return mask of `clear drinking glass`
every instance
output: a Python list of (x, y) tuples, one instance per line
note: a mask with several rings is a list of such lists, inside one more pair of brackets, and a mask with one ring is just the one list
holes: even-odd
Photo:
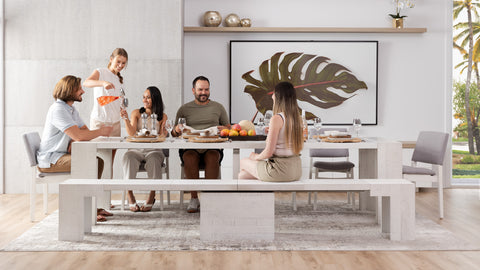
[(168, 132), (169, 138), (170, 136), (170, 141), (173, 141), (173, 138), (171, 133), (174, 127), (174, 123), (173, 120), (169, 119), (167, 119), (165, 123), (165, 127)]
[(265, 124), (263, 116), (262, 118), (261, 116), (258, 120), (257, 125), (259, 130), (258, 134), (260, 135), (263, 135), (264, 133)]
[[(124, 110), (126, 110), (127, 106), (128, 108), (129, 103), (128, 98), (127, 98), (123, 96), (122, 99), (121, 108)], [(127, 117), (122, 117), (122, 119), (127, 119)]]
[(157, 126), (157, 114), (153, 113), (151, 114), (152, 126), (151, 134), (156, 136), (158, 135)]
[(184, 118), (180, 118), (178, 119), (178, 123), (180, 130), (182, 130), (183, 133), (183, 129), (186, 124), (186, 119)]
[[(314, 121), (314, 127), (316, 131), (317, 135), (318, 136), (320, 136), (320, 130), (322, 126), (322, 123), (321, 118), (315, 118), (313, 119)], [(318, 137), (318, 139), (320, 139), (320, 137)]]
[(361, 120), (358, 118), (354, 118), (353, 121), (353, 128), (356, 133), (357, 138), (359, 135), (359, 131), (361, 127), (362, 123), (361, 125)]
[(266, 127), (270, 126), (269, 125), (270, 120), (272, 116), (272, 113), (270, 112), (266, 112), (264, 118), (264, 122)]

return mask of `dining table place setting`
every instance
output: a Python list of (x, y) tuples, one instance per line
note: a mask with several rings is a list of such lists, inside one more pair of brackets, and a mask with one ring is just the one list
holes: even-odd
[(130, 136), (126, 137), (126, 141), (129, 142), (139, 142), (143, 143), (148, 142), (153, 143), (164, 142), (166, 138), (164, 136), (150, 135), (136, 136)]
[(357, 137), (352, 137), (352, 135), (346, 132), (334, 131), (325, 131), (325, 133), (323, 134), (317, 135), (313, 135), (312, 138), (318, 141), (324, 142), (335, 143), (355, 143), (364, 141), (361, 138)]

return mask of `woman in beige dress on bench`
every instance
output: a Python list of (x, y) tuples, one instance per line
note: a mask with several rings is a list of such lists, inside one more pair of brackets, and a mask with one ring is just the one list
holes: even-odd
[(276, 85), (272, 96), (273, 102), (273, 111), (274, 115), (270, 121), (265, 150), (258, 154), (252, 152), (248, 158), (245, 158), (240, 161), (240, 168), (239, 179), (257, 179), (264, 181), (278, 182), (299, 180), (302, 174), (301, 161), (299, 155), (303, 147), (302, 122), (296, 97), (296, 92), (292, 84), (288, 82), (281, 82)]

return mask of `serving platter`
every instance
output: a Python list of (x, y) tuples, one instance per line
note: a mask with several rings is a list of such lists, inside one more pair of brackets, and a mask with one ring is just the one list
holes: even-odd
[(212, 143), (223, 142), (228, 141), (228, 138), (223, 138), (216, 136), (199, 136), (195, 137), (192, 137), (187, 139), (191, 142), (200, 143)]
[(159, 142), (163, 142), (165, 141), (165, 137), (151, 136), (128, 136), (126, 139), (127, 142), (139, 142), (143, 143), (148, 142), (154, 143)]
[(327, 137), (322, 139), (322, 142), (339, 143), (353, 143), (362, 142), (362, 139), (360, 138), (335, 138)]
[(262, 141), (266, 140), (267, 135), (255, 135), (253, 136), (233, 136), (221, 137), (223, 138), (227, 138), (233, 141)]

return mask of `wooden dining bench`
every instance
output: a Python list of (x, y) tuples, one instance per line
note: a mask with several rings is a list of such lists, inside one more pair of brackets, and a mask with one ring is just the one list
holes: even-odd
[(383, 233), (390, 233), (390, 240), (411, 240), (415, 238), (415, 199), (414, 186), (411, 182), (401, 179), (358, 179), (354, 181), (337, 179), (333, 180), (327, 179), (317, 180), (307, 179), (291, 182), (264, 182), (256, 180), (226, 180), (148, 179), (144, 180), (78, 179), (70, 179), (60, 184), (59, 193), (59, 240), (82, 241), (85, 233), (91, 232), (94, 221), (92, 210), (92, 197), (100, 197), (113, 190), (174, 190), (185, 191), (192, 190), (201, 191), (200, 232), (200, 238), (207, 241), (214, 240), (262, 240), (273, 241), (275, 236), (274, 215), (274, 191), (358, 191), (367, 192), (370, 196), (381, 197), (382, 213), (381, 228)]

